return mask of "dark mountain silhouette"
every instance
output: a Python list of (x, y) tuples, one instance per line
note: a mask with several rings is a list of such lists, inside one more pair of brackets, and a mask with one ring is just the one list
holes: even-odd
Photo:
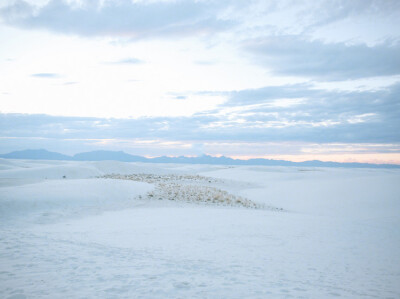
[(35, 150), (16, 151), (6, 154), (0, 154), (0, 158), (13, 159), (57, 160), (80, 161), (99, 161), (110, 160), (126, 162), (170, 163), (199, 164), (233, 165), (254, 165), (277, 166), (293, 166), (316, 167), (342, 167), (365, 168), (400, 168), (400, 165), (388, 164), (351, 163), (325, 162), (316, 160), (301, 162), (294, 162), (282, 160), (262, 159), (258, 159), (240, 160), (222, 156), (220, 157), (215, 157), (207, 155), (203, 155), (198, 157), (187, 157), (183, 156), (177, 157), (167, 157), (165, 156), (153, 158), (149, 158), (138, 156), (128, 154), (122, 151), (94, 151), (75, 154), (74, 156), (69, 156), (54, 152), (51, 152), (43, 149)]
[(0, 158), (15, 159), (22, 159), (43, 160), (72, 160), (72, 157), (55, 152), (51, 152), (43, 149), (26, 149), (28, 150), (16, 151), (6, 154), (0, 154)]
[(101, 150), (97, 151), (94, 151), (75, 154), (72, 158), (73, 160), (78, 161), (95, 161), (112, 160), (126, 162), (146, 162), (146, 158), (140, 156), (136, 156), (128, 154), (122, 151), (106, 151)]
[(295, 162), (282, 160), (264, 159), (259, 158), (246, 160), (234, 159), (227, 157), (222, 156), (220, 157), (216, 157), (205, 155), (197, 157), (186, 157), (182, 156), (178, 157), (159, 157), (155, 158), (147, 159), (148, 162), (161, 163), (173, 163), (196, 164), (206, 164), (229, 165), (254, 165), (277, 166), (294, 166), (317, 167), (347, 167), (370, 168), (400, 168), (400, 165), (390, 164), (380, 164), (358, 163), (325, 162), (317, 160), (308, 161), (302, 162)]

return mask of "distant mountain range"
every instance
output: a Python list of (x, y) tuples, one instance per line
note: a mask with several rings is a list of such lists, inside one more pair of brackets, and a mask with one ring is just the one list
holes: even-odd
[(110, 160), (126, 162), (170, 163), (197, 164), (235, 165), (254, 165), (277, 166), (294, 166), (317, 167), (334, 167), (369, 168), (400, 168), (400, 165), (390, 164), (349, 163), (329, 162), (325, 162), (316, 160), (301, 162), (294, 162), (282, 160), (262, 159), (258, 159), (240, 160), (222, 156), (220, 157), (215, 157), (207, 155), (196, 157), (187, 157), (183, 156), (177, 157), (167, 157), (165, 156), (153, 158), (149, 158), (128, 154), (122, 151), (94, 151), (75, 154), (74, 156), (70, 156), (41, 149), (34, 150), (28, 149), (29, 150), (16, 151), (6, 154), (0, 154), (0, 158), (11, 159), (53, 160), (82, 161), (99, 161)]

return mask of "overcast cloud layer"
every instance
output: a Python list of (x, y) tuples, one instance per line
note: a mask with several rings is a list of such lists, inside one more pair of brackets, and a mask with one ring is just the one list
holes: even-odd
[(194, 141), (205, 142), (210, 140), (219, 141), (246, 141), (250, 142), (263, 141), (297, 141), (339, 143), (353, 142), (400, 143), (400, 135), (398, 131), (400, 124), (400, 102), (398, 98), (400, 87), (400, 83), (379, 91), (358, 91), (346, 92), (311, 89), (305, 85), (295, 85), (283, 87), (271, 87), (225, 93), (229, 100), (215, 110), (195, 114), (189, 117), (159, 117), (130, 119), (71, 117), (19, 114), (0, 114), (0, 136), (13, 137), (35, 137), (56, 138), (61, 135), (65, 138), (87, 138), (104, 139), (119, 138), (123, 139), (134, 138), (158, 138), (175, 141)]
[(77, 1), (71, 4), (61, 0), (52, 0), (41, 7), (22, 0), (13, 1), (0, 11), (7, 23), (25, 28), (41, 28), (67, 34), (71, 33), (86, 36), (106, 35), (111, 36), (127, 35), (133, 38), (159, 37), (173, 35), (177, 36), (194, 34), (200, 32), (218, 31), (232, 26), (233, 22), (218, 18), (218, 13), (225, 1), (205, 2), (178, 1), (170, 2), (155, 2), (111, 1)]
[(89, 149), (125, 149), (129, 152), (153, 155), (204, 154), (243, 156), (296, 155), (322, 152), (326, 154), (372, 154), (377, 162), (384, 154), (391, 154), (390, 161), (400, 163), (400, 34), (400, 2), (387, 0), (273, 1), (70, 1), (56, 0), (42, 1), (6, 0), (0, 4), (0, 38), (4, 47), (0, 51), (0, 113), (0, 151), (41, 146), (60, 150), (57, 145), (63, 144), (69, 153)]

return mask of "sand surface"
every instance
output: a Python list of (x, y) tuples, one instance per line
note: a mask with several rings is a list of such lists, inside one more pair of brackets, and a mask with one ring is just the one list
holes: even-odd
[[(235, 166), (126, 163), (116, 162), (70, 162), (7, 160), (0, 160), (0, 298), (309, 298), (400, 298), (400, 170)], [(239, 204), (238, 198), (250, 202), (255, 205)]]

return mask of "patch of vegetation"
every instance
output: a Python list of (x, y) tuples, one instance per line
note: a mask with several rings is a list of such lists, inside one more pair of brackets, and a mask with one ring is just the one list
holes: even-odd
[(248, 199), (228, 193), (228, 192), (212, 186), (207, 186), (207, 185), (221, 181), (216, 179), (197, 175), (182, 175), (170, 174), (166, 175), (148, 174), (131, 174), (127, 175), (115, 174), (109, 174), (100, 177), (103, 178), (129, 180), (151, 183), (155, 185), (155, 189), (147, 194), (147, 199), (168, 200), (172, 200), (197, 203), (213, 204), (227, 206), (239, 206), (249, 208), (260, 208), (262, 206)]

